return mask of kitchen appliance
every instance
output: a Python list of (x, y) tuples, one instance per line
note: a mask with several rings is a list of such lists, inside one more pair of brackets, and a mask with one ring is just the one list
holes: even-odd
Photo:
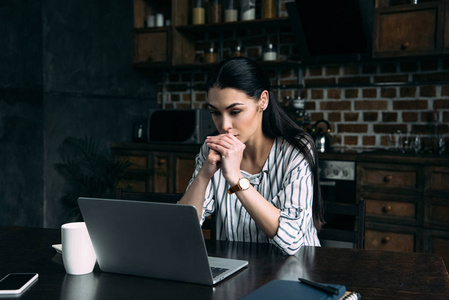
[[(329, 151), (331, 147), (331, 138), (330, 134), (331, 128), (330, 124), (328, 121), (321, 119), (323, 120), (318, 120), (312, 127), (312, 134), (311, 134), (315, 142), (315, 146), (316, 146), (318, 152), (323, 153)], [(324, 131), (322, 127), (317, 126), (322, 123), (326, 124), (326, 128)]]
[(285, 3), (292, 30), (300, 46), (301, 60), (309, 62), (342, 61), (353, 61), (356, 59), (368, 58), (371, 56), (374, 16), (375, 15), (374, 4), (372, 0), (320, 0), (316, 1), (304, 0), (297, 0)]
[(148, 118), (147, 135), (149, 142), (163, 142), (170, 143), (193, 144), (202, 144), (207, 136), (215, 133), (216, 129), (212, 121), (211, 115), (209, 110), (205, 109), (150, 109)]
[[(356, 203), (356, 165), (355, 161), (331, 160), (319, 160), (319, 175), (322, 197), (324, 201), (343, 203)], [(354, 230), (355, 222), (355, 218), (351, 218), (347, 216), (325, 216), (325, 227), (333, 229)], [(321, 241), (322, 245), (329, 246), (350, 248), (354, 247), (351, 243), (347, 243), (331, 241)]]

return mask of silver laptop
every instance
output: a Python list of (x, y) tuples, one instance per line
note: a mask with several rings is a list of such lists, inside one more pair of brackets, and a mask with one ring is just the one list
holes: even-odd
[(196, 210), (193, 206), (187, 205), (123, 200), (91, 198), (80, 197), (78, 201), (81, 212), (88, 229), (97, 257), (98, 265), (102, 271), (116, 273), (149, 277), (210, 285), (215, 284), (248, 265), (248, 261), (213, 257), (208, 257)]

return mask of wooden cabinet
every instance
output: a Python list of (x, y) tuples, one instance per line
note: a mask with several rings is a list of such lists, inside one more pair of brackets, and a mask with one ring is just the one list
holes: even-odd
[(357, 157), (357, 200), (366, 200), (366, 222), (365, 249), (410, 252), (432, 252), (441, 256), (449, 264), (449, 159), (427, 157), (384, 155), (377, 155), (361, 155)]
[[(443, 41), (448, 38), (443, 36), (445, 31), (444, 28), (447, 24), (447, 1), (436, 1), (425, 3), (402, 5), (391, 5), (391, 2), (383, 1), (376, 10), (375, 17), (374, 28), (373, 57), (386, 57), (407, 56), (422, 55), (443, 54)], [(444, 49), (447, 49), (448, 45), (444, 44)]]
[[(179, 0), (154, 0), (150, 1), (140, 0), (134, 0), (134, 26), (133, 35), (134, 51), (133, 62), (136, 66), (148, 64), (159, 65), (172, 65), (193, 63), (195, 54), (194, 44), (192, 40), (179, 33), (176, 26), (187, 25), (188, 23), (189, 1)], [(163, 15), (163, 26), (147, 28), (147, 16), (152, 16), (156, 18), (157, 14)], [(170, 25), (166, 24), (166, 20), (170, 20)]]
[(122, 188), (129, 188), (133, 191), (138, 192), (182, 193), (184, 192), (191, 177), (194, 171), (195, 157), (199, 150), (201, 145), (182, 144), (149, 144), (127, 143), (120, 144), (116, 143), (111, 145), (111, 150), (114, 155), (123, 159), (129, 160), (134, 165), (126, 172), (126, 177), (122, 184)]
[(445, 13), (444, 30), (444, 53), (449, 53), (449, 1), (446, 1), (445, 6)]
[[(250, 48), (254, 51), (266, 46), (267, 40), (276, 45), (279, 44), (281, 36), (287, 40), (289, 31), (291, 35), (291, 40), (295, 41), (290, 29), (290, 23), (287, 17), (268, 19), (258, 19), (246, 21), (238, 21), (196, 25), (192, 25), (191, 6), (191, 1), (179, 0), (134, 0), (134, 63), (135, 67), (143, 69), (160, 69), (169, 70), (177, 67), (194, 69), (198, 67), (209, 67), (216, 64), (204, 61), (204, 55), (212, 46), (215, 50), (219, 61), (232, 55), (231, 51), (240, 43), (244, 34), (253, 30), (262, 30), (267, 33), (265, 40), (246, 38), (244, 48)], [(150, 15), (156, 16), (159, 12), (167, 19), (171, 19), (171, 24), (167, 26), (148, 28), (146, 18)], [(269, 62), (272, 67), (278, 62), (281, 67), (286, 65), (279, 60)], [(278, 59), (280, 56), (280, 49), (276, 47)], [(297, 66), (299, 63), (291, 63)]]

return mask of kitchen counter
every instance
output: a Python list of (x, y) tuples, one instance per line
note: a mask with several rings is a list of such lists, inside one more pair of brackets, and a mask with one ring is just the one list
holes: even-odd
[(444, 166), (449, 166), (449, 155), (440, 156), (429, 154), (416, 155), (412, 153), (404, 153), (396, 151), (384, 150), (373, 150), (361, 151), (343, 150), (341, 151), (332, 151), (318, 154), (319, 159), (326, 160), (338, 160), (362, 162), (375, 162), (380, 161), (388, 163), (406, 163), (424, 165), (430, 164)]

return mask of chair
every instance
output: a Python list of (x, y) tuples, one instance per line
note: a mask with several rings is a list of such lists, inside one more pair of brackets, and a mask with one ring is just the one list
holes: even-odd
[(365, 202), (363, 200), (355, 204), (341, 203), (324, 201), (325, 218), (326, 222), (318, 234), (319, 240), (330, 241), (334, 241), (352, 243), (355, 248), (364, 249), (365, 225)]
[[(164, 203), (171, 203), (175, 204), (182, 198), (183, 194), (181, 193), (167, 193), (145, 192), (137, 192), (125, 191), (120, 188), (116, 188), (116, 199), (132, 200), (137, 201), (144, 201)], [(215, 221), (213, 217), (208, 217), (210, 218), (206, 218), (202, 225), (203, 235), (205, 239), (215, 239)]]

